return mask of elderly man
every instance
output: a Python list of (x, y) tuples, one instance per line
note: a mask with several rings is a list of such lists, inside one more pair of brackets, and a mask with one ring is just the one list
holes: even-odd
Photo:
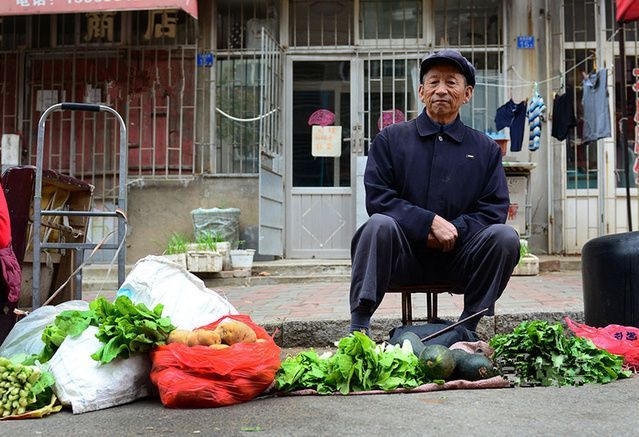
[[(488, 307), (487, 315), (494, 315), (494, 304), (502, 293), (519, 259), (519, 236), (513, 228), (505, 224), (509, 203), (508, 190), (499, 146), (485, 134), (464, 125), (459, 116), (460, 107), (471, 100), (475, 83), (475, 68), (458, 51), (443, 50), (429, 55), (421, 62), (419, 95), (426, 108), (416, 119), (387, 127), (376, 136), (370, 148), (364, 179), (369, 220), (357, 231), (352, 241), (352, 279), (350, 292), (351, 332), (358, 330), (368, 331), (371, 317), (380, 304), (389, 285), (432, 283), (449, 283), (464, 292), (464, 308), (460, 320)], [(478, 316), (464, 323), (465, 328), (475, 330), (479, 321)]]

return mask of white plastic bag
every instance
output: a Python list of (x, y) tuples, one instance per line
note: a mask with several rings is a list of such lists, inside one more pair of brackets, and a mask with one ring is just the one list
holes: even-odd
[(89, 309), (89, 303), (79, 300), (75, 300), (62, 303), (55, 306), (46, 306), (38, 308), (16, 323), (0, 347), (0, 356), (7, 357), (11, 357), (18, 354), (39, 354), (44, 348), (44, 344), (41, 338), (45, 327), (53, 322), (58, 314), (66, 310), (74, 310), (85, 311)]
[(227, 300), (215, 292), (205, 287), (203, 281), (179, 265), (163, 257), (148, 256), (138, 261), (118, 291), (117, 296), (126, 295), (135, 303), (143, 303), (152, 310), (159, 303), (164, 305), (162, 316), (168, 316), (177, 328), (189, 330), (209, 324), (226, 315), (238, 313), (234, 306)]
[(55, 378), (54, 392), (64, 406), (71, 406), (74, 414), (98, 410), (131, 402), (149, 394), (151, 361), (148, 354), (140, 354), (126, 359), (117, 358), (106, 365), (92, 359), (91, 355), (103, 345), (95, 336), (99, 328), (90, 325), (82, 334), (75, 338), (67, 337), (49, 362), (45, 365)]

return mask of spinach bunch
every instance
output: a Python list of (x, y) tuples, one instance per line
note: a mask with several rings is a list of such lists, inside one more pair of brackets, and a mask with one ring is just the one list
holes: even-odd
[(606, 383), (630, 376), (631, 372), (623, 369), (623, 358), (596, 347), (590, 340), (566, 335), (561, 324), (550, 324), (544, 321), (528, 321), (522, 323), (514, 329), (512, 333), (497, 335), (489, 342), (495, 350), (495, 359), (501, 367), (513, 367), (515, 372), (515, 384), (538, 385), (546, 386), (579, 385), (587, 383)]
[(407, 388), (414, 388), (426, 382), (417, 357), (409, 350), (403, 349), (399, 346), (387, 346), (377, 345), (368, 337), (358, 331), (349, 336), (341, 339), (336, 354), (326, 358), (319, 357), (315, 351), (304, 351), (293, 357), (288, 357), (282, 364), (276, 376), (276, 383), (279, 390), (286, 391), (308, 388), (315, 389), (321, 394), (327, 394), (339, 391), (344, 395), (352, 391), (381, 390), (393, 390), (400, 387)]

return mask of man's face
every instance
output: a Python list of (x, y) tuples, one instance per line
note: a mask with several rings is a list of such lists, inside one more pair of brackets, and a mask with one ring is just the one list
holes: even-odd
[(419, 88), (419, 92), (420, 98), (426, 107), (427, 112), (430, 118), (440, 123), (445, 124), (451, 123), (457, 117), (460, 107), (469, 101), (473, 92), (473, 87), (466, 84), (464, 76), (458, 69), (451, 65), (447, 64), (439, 64), (430, 68), (424, 76), (424, 82)]

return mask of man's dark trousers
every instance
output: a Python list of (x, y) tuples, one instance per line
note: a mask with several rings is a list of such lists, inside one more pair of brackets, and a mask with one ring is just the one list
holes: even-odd
[(397, 222), (391, 217), (381, 214), (375, 214), (357, 230), (351, 244), (352, 266), (352, 277), (350, 295), (351, 312), (369, 307), (371, 315), (380, 304), (389, 285), (407, 285), (414, 284), (447, 283), (464, 292), (464, 315), (468, 315), (489, 307), (488, 315), (494, 315), (494, 304), (501, 295), (519, 259), (519, 235), (510, 225), (498, 224), (487, 226), (448, 253), (426, 249), (425, 243), (418, 248), (410, 244)]

